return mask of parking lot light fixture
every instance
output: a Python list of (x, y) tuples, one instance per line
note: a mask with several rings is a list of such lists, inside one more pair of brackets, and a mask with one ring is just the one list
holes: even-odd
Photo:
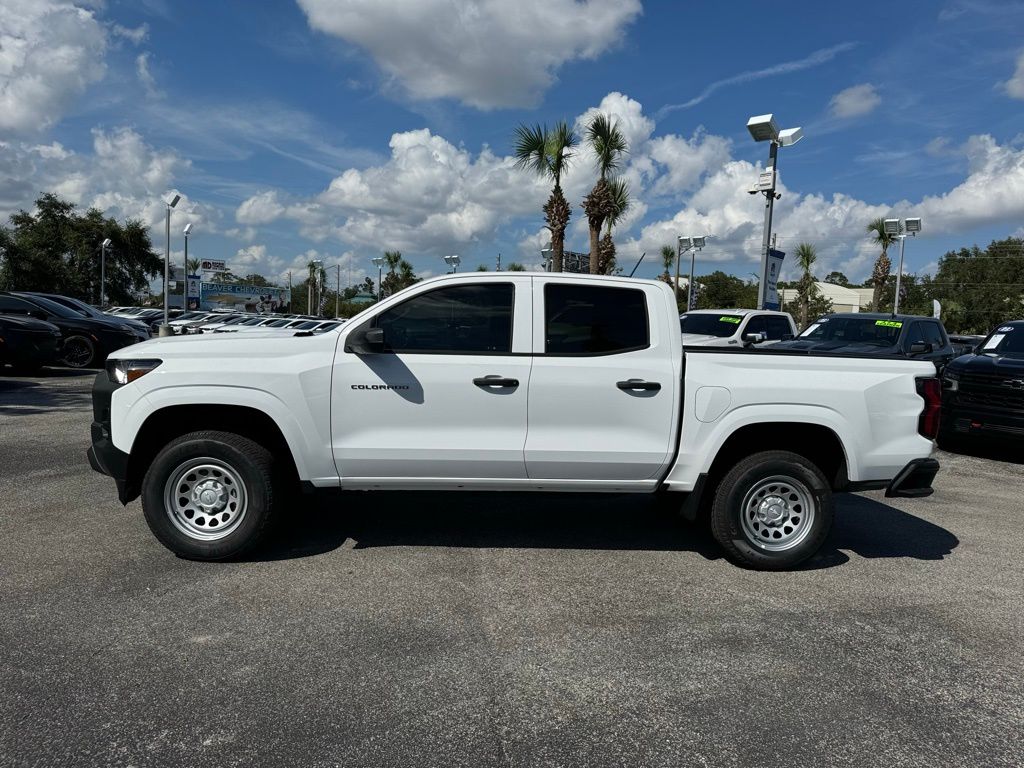
[(101, 242), (101, 265), (100, 288), (100, 309), (103, 310), (106, 305), (105, 284), (105, 259), (107, 250), (111, 247), (112, 243), (111, 239), (107, 238)]
[(169, 288), (170, 266), (170, 222), (172, 209), (176, 207), (181, 198), (180, 194), (176, 193), (172, 199), (166, 201), (166, 218), (165, 233), (166, 237), (165, 256), (165, 269), (163, 313), (163, 322), (159, 330), (159, 336), (168, 336), (173, 335), (173, 331), (169, 323)]
[(904, 261), (905, 240), (907, 234), (914, 236), (922, 230), (922, 220), (917, 217), (902, 220), (897, 218), (884, 220), (884, 230), (886, 234), (894, 235), (900, 239), (900, 253), (895, 290), (893, 309), (893, 316), (898, 314), (899, 308), (903, 267)]
[(779, 129), (772, 114), (767, 114), (752, 117), (748, 120), (747, 127), (753, 139), (758, 142), (770, 141), (769, 160), (757, 183), (749, 190), (751, 194), (763, 193), (766, 198), (760, 274), (758, 292), (757, 309), (764, 309), (766, 290), (769, 252), (771, 248), (771, 232), (774, 201), (781, 196), (776, 191), (778, 175), (777, 170), (777, 155), (779, 147), (791, 146), (799, 142), (804, 136), (802, 127)]
[(461, 262), (460, 256), (455, 254), (451, 254), (453, 255), (444, 256), (443, 259), (447, 265), (452, 268), (452, 273), (457, 273), (458, 266)]
[(371, 262), (378, 267), (377, 299), (378, 303), (382, 298), (382, 268), (385, 262), (385, 260), (383, 256), (372, 257)]

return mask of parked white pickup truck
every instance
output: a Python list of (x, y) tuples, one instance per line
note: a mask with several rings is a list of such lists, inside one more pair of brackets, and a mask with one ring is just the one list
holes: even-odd
[(796, 325), (790, 313), (768, 310), (730, 309), (691, 310), (679, 316), (684, 346), (722, 346), (756, 344), (769, 344), (794, 338), (799, 334)]
[(931, 457), (941, 391), (933, 364), (911, 360), (715, 348), (683, 352), (673, 291), (662, 282), (562, 274), (505, 273), (449, 275), (421, 282), (372, 306), (335, 331), (283, 338), (244, 333), (150, 340), (111, 355), (94, 388), (91, 465), (114, 478), (123, 504), (141, 495), (145, 519), (160, 541), (180, 556), (198, 559), (230, 558), (257, 543), (272, 518), (286, 511), (297, 489), (459, 489), (663, 493), (690, 518), (706, 511), (716, 539), (735, 562), (761, 570), (791, 567), (815, 553), (827, 536), (833, 519), (833, 492), (887, 487), (889, 495), (927, 496), (939, 464)]

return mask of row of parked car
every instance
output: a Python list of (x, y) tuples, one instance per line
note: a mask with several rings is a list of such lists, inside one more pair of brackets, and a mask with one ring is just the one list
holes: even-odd
[[(149, 339), (156, 334), (164, 319), (163, 309), (135, 307), (115, 307), (105, 312), (77, 299), (56, 294), (14, 291), (0, 293), (0, 367), (9, 366), (21, 373), (31, 373), (45, 366), (58, 365), (73, 368), (99, 368), (112, 351)], [(299, 315), (263, 315), (226, 311), (188, 312), (170, 309), (170, 324), (176, 333), (190, 333), (258, 331), (268, 334), (284, 334), (305, 331), (319, 333), (338, 326), (342, 321)]]
[(989, 437), (1024, 439), (1024, 320), (1004, 322), (986, 336), (949, 336), (940, 320), (931, 317), (869, 313), (838, 313), (818, 318), (799, 334), (792, 316), (783, 312), (726, 309), (690, 311), (679, 317), (685, 345), (749, 348), (770, 344), (773, 351), (864, 356), (902, 357), (933, 361), (943, 380), (943, 408), (939, 440), (946, 448), (961, 442)]

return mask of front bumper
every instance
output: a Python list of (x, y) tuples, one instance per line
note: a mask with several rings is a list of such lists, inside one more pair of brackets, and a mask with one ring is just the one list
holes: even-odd
[(910, 461), (897, 475), (886, 488), (886, 497), (894, 497), (917, 498), (929, 496), (933, 493), (932, 482), (940, 467), (939, 462), (932, 458), (923, 458)]
[(117, 488), (119, 499), (124, 505), (138, 496), (138, 489), (128, 482), (128, 473), (129, 455), (114, 446), (110, 430), (110, 407), (112, 392), (118, 386), (109, 380), (108, 374), (104, 371), (97, 375), (93, 390), (93, 399), (94, 419), (91, 425), (91, 445), (87, 451), (87, 458), (92, 469), (113, 479)]
[(963, 405), (943, 406), (941, 417), (943, 431), (953, 435), (998, 437), (1024, 439), (1024, 413), (1008, 409), (1002, 410), (991, 410)]

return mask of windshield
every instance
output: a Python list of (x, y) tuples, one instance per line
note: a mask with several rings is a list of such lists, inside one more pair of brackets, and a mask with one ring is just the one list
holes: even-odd
[(294, 321), (287, 319), (280, 319), (267, 323), (265, 327), (282, 327)]
[(813, 341), (831, 341), (843, 344), (868, 344), (878, 346), (895, 346), (902, 332), (903, 322), (898, 320), (885, 320), (870, 318), (857, 318), (833, 317), (819, 319), (805, 330), (798, 338)]
[[(68, 307), (78, 312), (84, 316), (103, 319), (107, 319), (106, 315), (89, 305), (74, 298), (61, 296), (62, 297), (49, 299), (50, 300)], [(41, 297), (45, 299), (50, 297)]]
[(983, 354), (992, 353), (1012, 357), (1024, 357), (1024, 326), (1020, 325), (1000, 326), (980, 345), (979, 352)]
[(681, 316), (680, 321), (682, 333), (687, 334), (709, 335), (719, 337), (728, 337), (734, 334), (742, 321), (742, 315), (714, 314), (687, 314)]
[(45, 298), (40, 296), (32, 296), (29, 300), (50, 313), (59, 317), (71, 319), (81, 319), (83, 314), (54, 301)]

